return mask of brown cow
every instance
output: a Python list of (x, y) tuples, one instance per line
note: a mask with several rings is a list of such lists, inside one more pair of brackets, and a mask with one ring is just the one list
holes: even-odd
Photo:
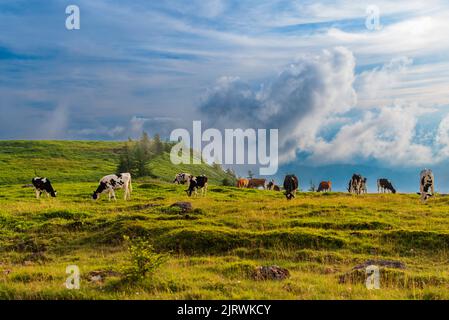
[(249, 179), (248, 188), (256, 188), (263, 187), (263, 189), (266, 189), (266, 179), (259, 179), (251, 178), (253, 179)]
[(240, 188), (247, 188), (249, 183), (249, 180), (244, 178), (240, 178), (242, 179), (238, 179), (237, 183), (237, 187)]
[(317, 192), (331, 192), (332, 190), (332, 185), (331, 181), (321, 181), (317, 190)]

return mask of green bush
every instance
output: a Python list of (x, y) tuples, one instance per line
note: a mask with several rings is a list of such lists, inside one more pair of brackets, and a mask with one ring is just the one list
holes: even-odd
[(143, 279), (148, 275), (153, 275), (156, 270), (166, 261), (167, 256), (163, 254), (159, 254), (154, 251), (153, 247), (150, 243), (146, 238), (137, 238), (131, 239), (127, 236), (124, 236), (124, 240), (128, 242), (129, 264), (124, 268), (123, 273), (126, 279), (130, 281), (139, 281)]

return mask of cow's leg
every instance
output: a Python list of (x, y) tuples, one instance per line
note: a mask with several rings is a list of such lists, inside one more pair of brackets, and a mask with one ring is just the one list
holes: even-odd
[(111, 194), (112, 192), (112, 197), (114, 200), (114, 201), (118, 200), (116, 198), (115, 192), (113, 189), (112, 191)]
[(127, 200), (130, 200), (131, 196), (131, 189), (130, 185), (127, 185), (126, 189), (124, 190), (126, 190)]
[(36, 199), (39, 199), (40, 197), (40, 191), (36, 189), (35, 191)]

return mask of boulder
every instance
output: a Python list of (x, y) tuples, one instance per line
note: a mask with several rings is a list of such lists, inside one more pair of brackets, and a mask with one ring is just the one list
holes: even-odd
[(339, 283), (364, 283), (367, 277), (366, 272), (366, 268), (371, 265), (379, 267), (381, 282), (385, 283), (393, 281), (401, 281), (404, 279), (405, 275), (403, 270), (406, 269), (406, 265), (402, 262), (398, 261), (386, 260), (368, 260), (364, 262), (355, 266), (349, 271), (344, 273), (339, 276)]
[(273, 266), (261, 266), (257, 267), (255, 271), (253, 273), (253, 279), (256, 280), (282, 280), (286, 279), (291, 276), (290, 275), (289, 271), (286, 269), (275, 265)]
[(96, 282), (101, 282), (107, 277), (114, 277), (121, 276), (121, 273), (115, 271), (109, 270), (101, 270), (97, 271), (92, 271), (87, 274), (87, 276), (88, 280), (95, 283)]
[(406, 267), (405, 263), (399, 261), (385, 260), (368, 260), (363, 263), (355, 266), (354, 265), (353, 270), (365, 269), (369, 266), (372, 265), (380, 267), (388, 268), (401, 269), (406, 269)]
[(170, 207), (177, 207), (181, 209), (182, 213), (184, 213), (192, 211), (193, 208), (191, 203), (189, 202), (175, 202), (177, 203), (173, 203)]

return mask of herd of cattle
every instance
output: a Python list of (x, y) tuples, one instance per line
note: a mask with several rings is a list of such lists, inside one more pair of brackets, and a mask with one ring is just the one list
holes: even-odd
[[(115, 190), (120, 189), (124, 189), (124, 200), (130, 199), (132, 190), (131, 177), (131, 173), (122, 173), (120, 174), (113, 174), (105, 176), (101, 179), (97, 188), (93, 193), (92, 197), (95, 201), (104, 193), (108, 193), (108, 200), (115, 199), (116, 201)], [(186, 173), (180, 173), (175, 176), (173, 183), (182, 185), (187, 184), (188, 188), (185, 190), (188, 196), (197, 195), (199, 190), (202, 196), (206, 195), (208, 183), (208, 178), (204, 175), (196, 176)], [(433, 172), (429, 169), (423, 169), (420, 174), (420, 190), (421, 200), (424, 201), (434, 195), (434, 177)], [(237, 181), (237, 188), (261, 188), (276, 191), (281, 191), (281, 188), (271, 180), (268, 184), (266, 179), (257, 179), (253, 178), (249, 179), (242, 178)], [(49, 196), (56, 197), (57, 192), (53, 188), (48, 178), (36, 177), (32, 179), (32, 185), (35, 190), (36, 198), (39, 198), (44, 192)], [(348, 193), (358, 194), (367, 193), (367, 179), (359, 174), (353, 174), (348, 184)], [(284, 194), (288, 200), (293, 199), (299, 186), (299, 179), (294, 175), (290, 174), (285, 176), (283, 186)], [(377, 182), (378, 192), (386, 192), (397, 193), (390, 180), (381, 177)], [(317, 192), (328, 192), (332, 191), (332, 185), (331, 181), (323, 181), (319, 184)]]

